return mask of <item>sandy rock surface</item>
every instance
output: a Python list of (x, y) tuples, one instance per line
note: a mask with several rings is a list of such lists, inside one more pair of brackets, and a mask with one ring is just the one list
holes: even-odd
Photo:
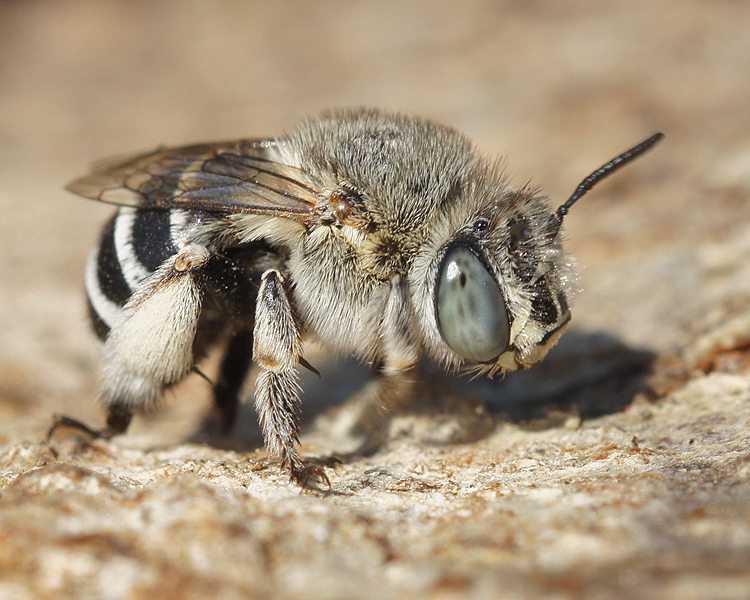
[[(743, 2), (533, 2), (291, 3), (81, 0), (0, 2), (0, 599), (280, 598), (338, 599), (455, 598), (619, 598), (740, 599), (750, 597), (750, 122), (750, 5)], [(165, 400), (163, 411), (137, 419), (128, 434), (106, 443), (65, 429), (46, 439), (53, 412), (68, 414), (98, 427), (103, 417), (95, 403), (97, 348), (86, 324), (82, 288), (83, 263), (111, 207), (75, 198), (61, 188), (99, 158), (167, 144), (274, 135), (328, 106), (377, 106), (439, 119), (467, 133), (488, 154), (502, 157), (515, 182), (535, 181), (559, 204), (589, 171), (656, 130), (668, 134), (662, 145), (578, 203), (566, 221), (568, 249), (576, 255), (581, 279), (570, 331), (542, 364), (499, 381), (468, 381), (427, 371), (421, 400), (392, 421), (384, 447), (369, 457), (351, 456), (331, 425), (330, 407), (367, 382), (368, 368), (326, 361), (325, 351), (312, 347), (309, 356), (324, 376), (305, 379), (303, 452), (328, 464), (331, 490), (303, 491), (291, 485), (260, 447), (251, 403), (244, 407), (236, 436), (220, 440), (207, 436), (208, 384), (193, 376)], [(203, 368), (212, 374), (216, 357)]]

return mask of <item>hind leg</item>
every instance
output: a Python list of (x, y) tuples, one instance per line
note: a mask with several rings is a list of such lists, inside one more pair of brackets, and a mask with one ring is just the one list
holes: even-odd
[[(189, 244), (162, 264), (127, 301), (104, 343), (101, 394), (101, 399), (107, 409), (107, 426), (98, 432), (69, 417), (55, 417), (49, 436), (60, 426), (72, 426), (96, 437), (108, 438), (126, 431), (134, 413), (148, 410), (159, 400), (166, 388), (179, 382), (193, 367), (196, 354), (200, 355), (215, 336), (200, 336), (203, 340), (196, 340), (205, 294), (215, 296), (218, 289), (228, 295), (239, 289), (250, 297), (255, 288), (246, 278), (242, 269), (227, 259), (210, 253), (204, 246)], [(217, 385), (217, 403), (224, 407), (227, 422), (231, 422), (236, 409), (236, 400), (230, 400), (240, 387), (246, 370), (240, 367), (238, 375), (230, 375)], [(232, 352), (230, 362), (237, 365), (239, 352)], [(236, 349), (244, 344), (239, 341), (233, 345)], [(228, 374), (233, 370), (226, 366), (224, 372)], [(226, 316), (231, 320), (235, 316), (230, 312)], [(243, 308), (253, 314), (249, 307)]]
[(251, 331), (241, 329), (230, 341), (224, 355), (216, 382), (213, 388), (213, 395), (214, 403), (219, 413), (219, 426), (221, 435), (228, 435), (235, 426), (240, 400), (240, 393), (251, 365), (253, 341)]

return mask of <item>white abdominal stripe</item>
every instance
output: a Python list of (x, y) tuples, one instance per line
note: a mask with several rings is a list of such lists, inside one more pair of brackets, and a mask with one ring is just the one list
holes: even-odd
[(90, 255), (86, 266), (85, 283), (95, 330), (102, 339), (120, 321), (122, 308), (128, 300), (166, 260), (177, 253), (176, 235), (184, 226), (186, 218), (182, 211), (151, 210), (123, 207), (104, 225), (98, 246)]

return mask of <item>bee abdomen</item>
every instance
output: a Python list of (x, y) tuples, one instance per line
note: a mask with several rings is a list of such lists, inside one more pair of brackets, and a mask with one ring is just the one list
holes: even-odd
[(91, 319), (94, 330), (100, 339), (104, 339), (119, 318), (122, 308), (133, 293), (166, 259), (175, 254), (176, 250), (172, 235), (172, 211), (137, 209), (123, 206), (104, 226), (99, 243), (88, 259), (85, 281)]

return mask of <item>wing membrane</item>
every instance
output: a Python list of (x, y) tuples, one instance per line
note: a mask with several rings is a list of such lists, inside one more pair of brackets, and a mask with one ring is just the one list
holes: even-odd
[(233, 213), (251, 213), (285, 217), (307, 222), (317, 220), (317, 206), (323, 198), (319, 183), (305, 172), (295, 167), (275, 162), (271, 157), (275, 142), (241, 140), (236, 142), (206, 144), (173, 148), (159, 148), (152, 152), (129, 158), (97, 163), (91, 173), (70, 183), (66, 189), (85, 197), (114, 204), (159, 209), (186, 208)]

